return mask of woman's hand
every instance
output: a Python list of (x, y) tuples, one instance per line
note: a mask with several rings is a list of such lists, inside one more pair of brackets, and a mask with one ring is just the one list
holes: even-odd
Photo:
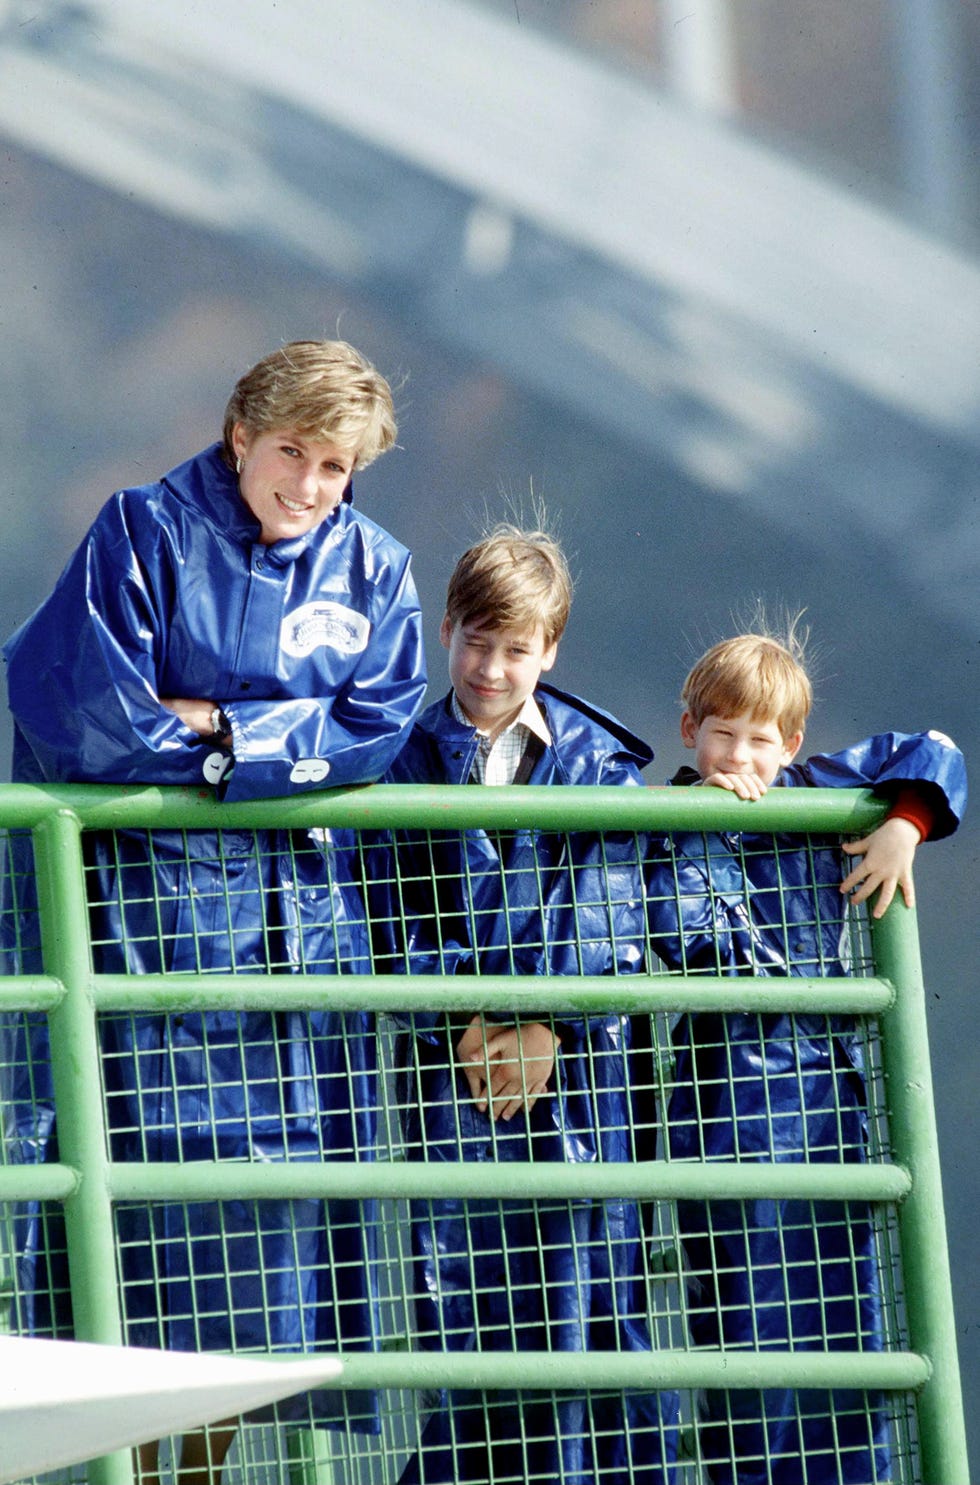
[(161, 705), (173, 712), (184, 724), (204, 738), (213, 741), (215, 745), (231, 747), (232, 737), (215, 737), (212, 722), (212, 714), (218, 702), (206, 699), (170, 698), (160, 697)]
[(522, 1109), (530, 1113), (539, 1096), (545, 1093), (554, 1068), (560, 1038), (542, 1023), (527, 1023), (519, 1027), (487, 1025), (482, 1016), (477, 1014), (457, 1043), (456, 1054), (477, 1108), (507, 1122)]

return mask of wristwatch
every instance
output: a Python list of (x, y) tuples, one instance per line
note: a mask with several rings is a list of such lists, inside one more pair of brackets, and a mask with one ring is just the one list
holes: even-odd
[(211, 733), (209, 740), (223, 745), (232, 735), (232, 728), (229, 720), (219, 704), (212, 709), (210, 716)]

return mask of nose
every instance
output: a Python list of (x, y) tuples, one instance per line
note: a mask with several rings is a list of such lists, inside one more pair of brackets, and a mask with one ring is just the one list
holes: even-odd
[(319, 476), (315, 468), (309, 467), (303, 471), (300, 480), (300, 491), (307, 500), (313, 501), (318, 496), (320, 485)]
[(729, 758), (732, 764), (739, 767), (747, 765), (751, 761), (749, 749), (745, 741), (741, 739), (736, 739), (731, 742), (728, 750), (729, 754)]
[(482, 653), (481, 657), (480, 672), (487, 679), (495, 679), (501, 674), (502, 668), (499, 656), (492, 650), (487, 650)]

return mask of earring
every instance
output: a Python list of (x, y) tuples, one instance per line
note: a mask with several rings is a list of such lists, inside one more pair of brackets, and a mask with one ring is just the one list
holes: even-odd
[(238, 455), (236, 462), (236, 473), (240, 476), (243, 470), (244, 462), (242, 457)]

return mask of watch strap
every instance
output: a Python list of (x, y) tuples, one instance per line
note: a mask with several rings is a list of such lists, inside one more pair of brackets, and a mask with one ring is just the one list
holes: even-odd
[(212, 710), (210, 715), (211, 733), (211, 740), (222, 742), (231, 736), (232, 730), (229, 720), (220, 705), (216, 705)]

